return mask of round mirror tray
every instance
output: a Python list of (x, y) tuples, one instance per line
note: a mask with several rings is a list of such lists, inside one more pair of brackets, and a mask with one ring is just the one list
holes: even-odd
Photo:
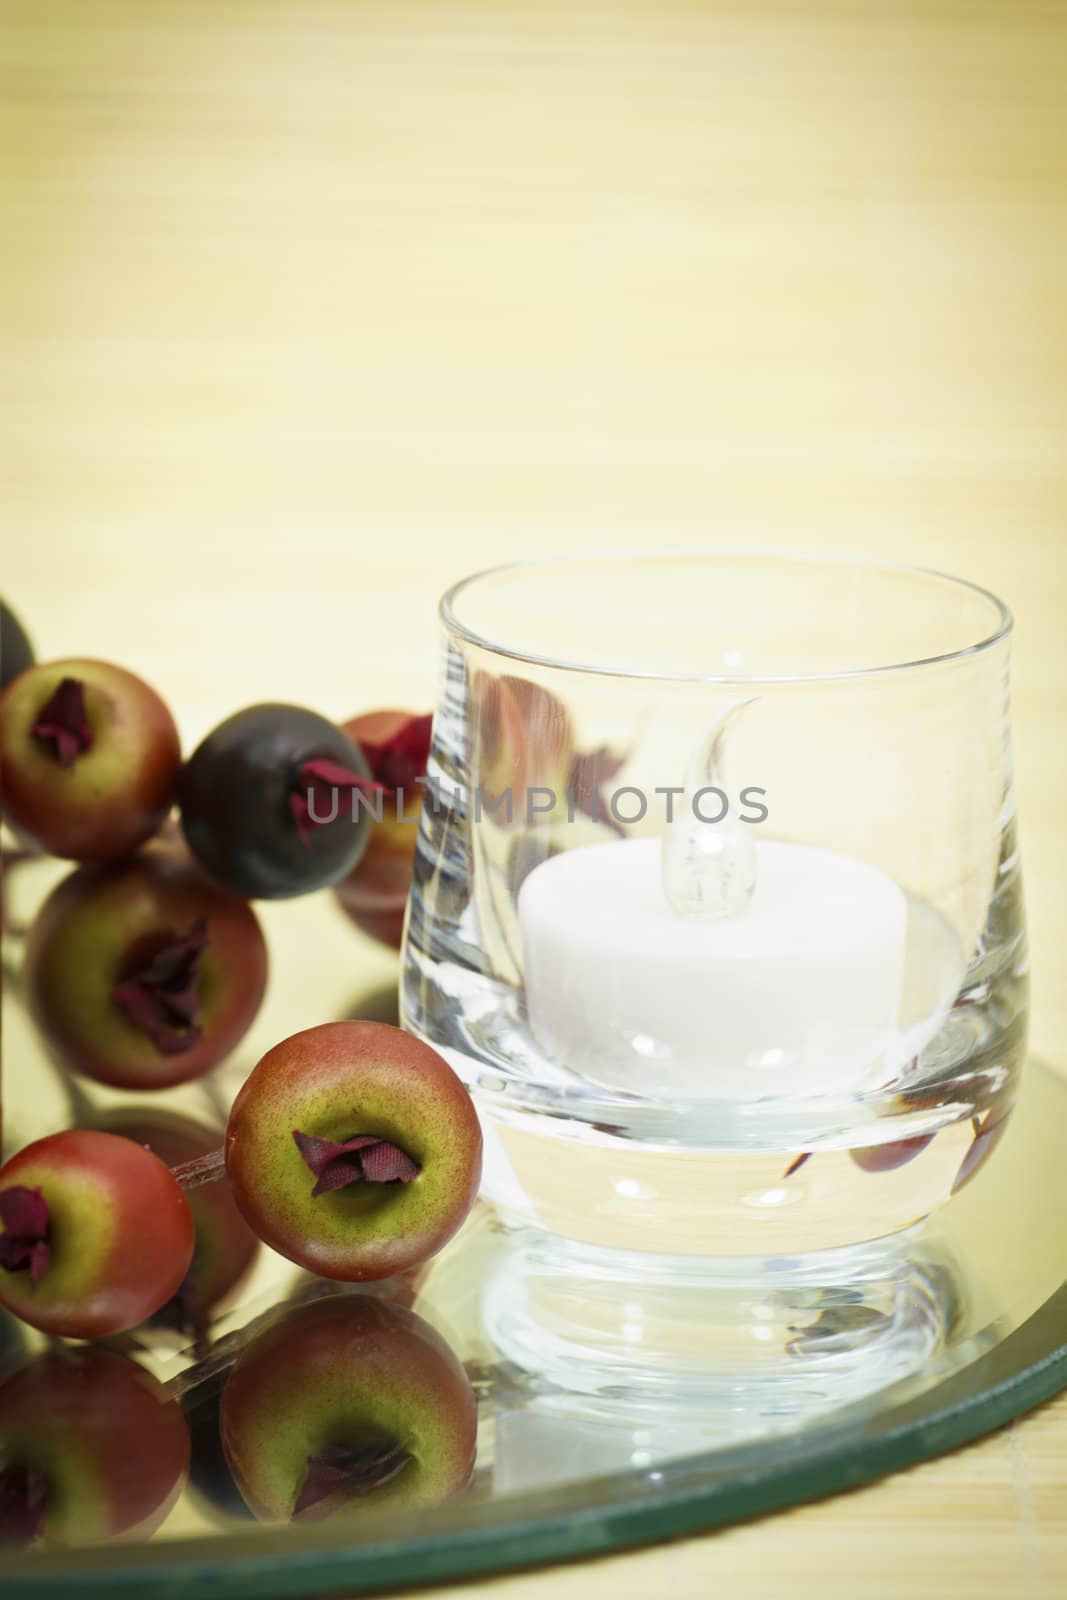
[[(505, 1229), (482, 1207), (454, 1241), (419, 1272), (365, 1290), (322, 1283), (261, 1248), (250, 1262), (222, 1207), (207, 1216), (198, 1305), (175, 1304), (155, 1323), (92, 1346), (46, 1340), (9, 1318), (0, 1322), (0, 1580), (4, 1597), (217, 1596), (355, 1595), (593, 1554), (721, 1525), (852, 1486), (963, 1443), (1000, 1425), (1067, 1385), (1067, 1166), (1062, 1157), (1067, 1080), (1031, 1060), (1019, 1105), (997, 1150), (942, 1212), (875, 1251), (861, 1281), (814, 1287), (782, 1266), (678, 1287), (635, 1273), (621, 1303), (593, 1277), (545, 1285), (537, 1239)], [(352, 929), (329, 894), (261, 908), (274, 973), (264, 1008), (236, 1056), (206, 1079), (168, 1092), (129, 1096), (62, 1075), (48, 1060), (19, 999), (20, 936), (9, 932), (4, 949), (4, 1153), (66, 1125), (177, 1126), (216, 1142), (234, 1093), (260, 1054), (282, 1036), (336, 1016), (396, 1021), (396, 956)], [(63, 867), (39, 862), (12, 874), (8, 915), (16, 929)], [(510, 1303), (521, 1302), (523, 1338), (508, 1338)]]

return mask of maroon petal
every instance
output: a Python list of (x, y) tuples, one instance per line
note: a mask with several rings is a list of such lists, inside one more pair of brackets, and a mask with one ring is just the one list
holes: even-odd
[(909, 1163), (927, 1148), (935, 1136), (931, 1133), (907, 1139), (851, 1149), (849, 1153), (852, 1162), (867, 1173), (880, 1173), (895, 1170)]
[(973, 1119), (974, 1136), (960, 1166), (950, 1192), (953, 1196), (974, 1176), (987, 1159), (1006, 1130), (1011, 1109), (1002, 1113), (988, 1113), (984, 1122)]
[(31, 732), (41, 742), (51, 747), (51, 752), (62, 767), (70, 767), (77, 757), (92, 746), (95, 738), (86, 716), (84, 697), (84, 687), (81, 681), (73, 678), (63, 678), (46, 704), (39, 710)]
[(49, 1209), (40, 1188), (32, 1189), (22, 1186), (14, 1186), (0, 1193), (0, 1224), (4, 1228), (0, 1238), (0, 1267), (10, 1271), (28, 1270), (32, 1287), (36, 1285), (50, 1266), (51, 1250), (48, 1242), (49, 1222)]
[(311, 1194), (316, 1196), (334, 1191), (360, 1181), (384, 1183), (397, 1181), (406, 1183), (418, 1175), (422, 1168), (409, 1155), (396, 1145), (375, 1135), (354, 1135), (343, 1141), (324, 1139), (293, 1130), (293, 1138), (305, 1163), (318, 1180)]
[(364, 1176), (362, 1166), (357, 1156), (346, 1156), (342, 1155), (327, 1165), (318, 1179), (312, 1191), (312, 1197), (318, 1197), (342, 1189), (362, 1180)]
[(49, 1210), (40, 1187), (33, 1189), (23, 1186), (13, 1186), (0, 1193), (0, 1222), (7, 1232), (35, 1238), (44, 1238), (49, 1219)]
[(354, 790), (371, 793), (381, 789), (381, 784), (365, 777), (328, 758), (316, 758), (302, 764), (292, 784), (288, 799), (290, 813), (303, 842), (308, 844), (316, 828), (328, 825), (341, 816), (343, 811), (339, 791), (349, 794)]
[(382, 1183), (397, 1181), (406, 1183), (418, 1175), (421, 1169), (402, 1149), (383, 1139), (364, 1149), (361, 1157), (364, 1176), (368, 1181)]
[(791, 1177), (798, 1171), (811, 1159), (813, 1152), (804, 1152), (795, 1157), (783, 1174), (783, 1181)]
[(357, 1136), (343, 1143), (319, 1138), (294, 1131), (293, 1137), (306, 1164), (318, 1180), (311, 1194), (315, 1197), (363, 1180), (364, 1172), (359, 1152), (365, 1147), (376, 1142), (373, 1136)]
[(180, 1054), (194, 1047), (203, 1035), (197, 1020), (200, 1002), (200, 959), (208, 944), (207, 919), (200, 917), (184, 937), (170, 940), (157, 950), (146, 964), (128, 974), (112, 989), (112, 998), (135, 1024), (144, 1030), (162, 1055)]
[(48, 1269), (51, 1263), (51, 1246), (45, 1241), (38, 1241), (30, 1247), (28, 1263), (31, 1286), (35, 1287)]
[(14, 1546), (25, 1548), (33, 1544), (42, 1533), (47, 1493), (47, 1481), (42, 1471), (34, 1465), (17, 1462), (13, 1462), (0, 1470), (0, 1546)]
[(293, 1137), (307, 1166), (315, 1175), (319, 1176), (330, 1162), (345, 1153), (346, 1147), (357, 1152), (364, 1144), (373, 1142), (374, 1135), (361, 1136), (361, 1143), (355, 1139), (343, 1142), (318, 1137), (294, 1130)]
[(359, 740), (360, 746), (371, 768), (374, 778), (386, 789), (393, 792), (403, 788), (407, 792), (413, 790), (417, 779), (425, 774), (431, 744), (432, 714), (408, 718), (389, 739), (382, 741)]
[(368, 1494), (397, 1477), (412, 1458), (402, 1445), (382, 1441), (355, 1446), (331, 1445), (308, 1459), (306, 1474), (294, 1507), (293, 1517), (299, 1517), (315, 1509), (319, 1516), (328, 1515), (349, 1501)]

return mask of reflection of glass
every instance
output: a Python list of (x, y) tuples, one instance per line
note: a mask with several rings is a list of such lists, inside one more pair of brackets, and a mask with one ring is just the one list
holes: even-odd
[(444, 600), (445, 672), (429, 771), (438, 794), (423, 816), (407, 935), (403, 1012), (408, 1025), (448, 1054), (488, 1114), (488, 1192), (506, 1214), (582, 1244), (687, 1256), (756, 1255), (839, 1247), (883, 1236), (934, 1210), (995, 1142), (1013, 1101), (1025, 1038), (1025, 963), (1008, 732), (1008, 615), (996, 599), (965, 583), (920, 571), (805, 558), (693, 556), (563, 561), (500, 569), (459, 584)]
[(632, 1271), (626, 1278), (612, 1271), (601, 1250), (570, 1246), (565, 1273), (544, 1234), (523, 1231), (507, 1243), (488, 1277), (483, 1311), (494, 1342), (507, 1358), (567, 1395), (564, 1412), (659, 1426), (657, 1449), (671, 1455), (680, 1447), (669, 1438), (671, 1424), (704, 1428), (704, 1447), (791, 1429), (838, 1408), (863, 1400), (919, 1371), (944, 1346), (958, 1307), (957, 1273), (950, 1256), (907, 1235), (853, 1249), (768, 1261), (757, 1274), (741, 1261), (698, 1270), (663, 1272), (663, 1258), (631, 1254)]
[[(498, 1232), (486, 1210), (418, 1277), (417, 1310), (444, 1328), (478, 1395), (482, 1422), (477, 1476), (468, 1489), (435, 1506), (368, 1503), (322, 1522), (235, 1520), (232, 1482), (209, 1447), (218, 1434), (214, 1394), (235, 1360), (288, 1312), (269, 1309), (272, 1300), (293, 1290), (291, 1277), (274, 1283), (265, 1298), (245, 1288), (244, 1312), (201, 1358), (153, 1348), (140, 1354), (183, 1400), (194, 1439), (196, 1490), (184, 1494), (158, 1535), (163, 1550), (144, 1545), (153, 1518), (87, 1561), (77, 1544), (96, 1538), (93, 1522), (71, 1523), (69, 1549), (39, 1540), (25, 1556), (8, 1547), (0, 1563), (8, 1587), (62, 1600), (99, 1587), (107, 1574), (148, 1595), (165, 1565), (169, 1579), (212, 1600), (246, 1577), (250, 1559), (285, 1587), (347, 1594), (356, 1585), (425, 1582), (428, 1568), (455, 1576), (491, 1569), (535, 1520), (540, 1531), (531, 1560), (699, 1527), (808, 1496), (815, 1484), (853, 1482), (944, 1448), (1005, 1419), (1004, 1405), (1027, 1408), (1063, 1382), (1062, 1239), (1046, 1220), (1067, 1202), (1060, 1134), (1067, 1112), (1067, 1083), (1035, 1064), (997, 1158), (920, 1232), (862, 1252), (871, 1261), (897, 1260), (908, 1305), (918, 1312), (926, 1301), (934, 1345), (909, 1377), (900, 1363), (889, 1389), (868, 1393), (893, 1350), (882, 1315), (895, 1316), (886, 1281), (840, 1285), (836, 1320), (801, 1302), (797, 1283), (768, 1320), (749, 1291), (749, 1326), (720, 1298), (722, 1329), (763, 1348), (763, 1375), (810, 1376), (808, 1391), (796, 1380), (780, 1412), (775, 1410), (772, 1382), (761, 1390), (745, 1375), (744, 1394), (711, 1409), (668, 1395), (666, 1404), (560, 1387), (557, 1371), (517, 1372), (513, 1358), (495, 1342), (484, 1314), (503, 1261), (534, 1241)], [(638, 1297), (646, 1314), (660, 1293), (694, 1304), (692, 1286), (673, 1282)], [(0, 1349), (11, 1357), (8, 1320), (0, 1316)], [(417, 1287), (405, 1282), (382, 1289), (408, 1298)], [(36, 1336), (16, 1327), (22, 1350)], [(863, 1350), (878, 1363), (864, 1375)], [(325, 906), (322, 927), (337, 926)], [(295, 1493), (299, 1463), (287, 1480)], [(306, 1281), (299, 1292), (322, 1292)]]

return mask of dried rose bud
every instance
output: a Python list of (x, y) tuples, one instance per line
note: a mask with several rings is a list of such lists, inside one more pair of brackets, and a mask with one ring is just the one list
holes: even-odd
[(407, 1183), (417, 1176), (421, 1168), (411, 1157), (389, 1140), (372, 1134), (352, 1135), (341, 1141), (319, 1138), (294, 1130), (293, 1137), (307, 1166), (317, 1179), (312, 1196), (329, 1193), (359, 1181), (386, 1183), (397, 1181)]
[(39, 711), (32, 727), (33, 736), (49, 750), (62, 767), (70, 767), (76, 758), (92, 747), (95, 738), (86, 716), (84, 686), (80, 679), (66, 677), (61, 680), (51, 697)]

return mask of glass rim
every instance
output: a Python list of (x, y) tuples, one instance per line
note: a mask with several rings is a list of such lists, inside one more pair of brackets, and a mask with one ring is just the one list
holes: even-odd
[[(869, 679), (932, 668), (983, 653), (1011, 635), (1014, 618), (1008, 605), (992, 591), (966, 578), (915, 563), (886, 561), (838, 553), (766, 548), (725, 547), (714, 550), (683, 548), (659, 550), (586, 551), (498, 563), (466, 575), (443, 592), (438, 604), (439, 619), (451, 635), (487, 652), (533, 666), (610, 677), (666, 682), (732, 685), (825, 683)], [(621, 567), (628, 564), (684, 562), (705, 563), (730, 560), (769, 561), (785, 566), (855, 569), (874, 574), (905, 576), (934, 581), (985, 599), (996, 613), (993, 630), (975, 641), (944, 652), (872, 666), (813, 672), (755, 674), (740, 672), (676, 672), (629, 668), (532, 652), (486, 636), (464, 623), (457, 614), (456, 601), (475, 585), (502, 574), (590, 565)]]

